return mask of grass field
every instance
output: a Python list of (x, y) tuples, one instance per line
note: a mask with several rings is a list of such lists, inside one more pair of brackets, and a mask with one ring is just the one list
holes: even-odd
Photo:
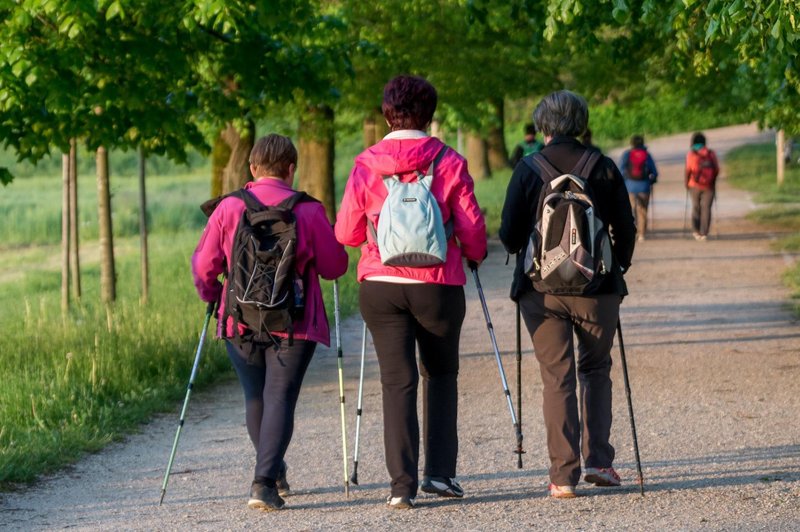
[[(726, 167), (730, 182), (736, 186), (754, 192), (756, 202), (763, 205), (750, 215), (751, 219), (768, 226), (791, 230), (789, 234), (778, 239), (773, 245), (776, 249), (791, 252), (800, 252), (800, 165), (795, 161), (787, 165), (783, 185), (778, 187), (775, 175), (775, 148), (773, 144), (762, 144), (739, 148), (729, 153), (726, 159)], [(785, 271), (784, 280), (792, 289), (795, 312), (800, 316), (800, 263)]]

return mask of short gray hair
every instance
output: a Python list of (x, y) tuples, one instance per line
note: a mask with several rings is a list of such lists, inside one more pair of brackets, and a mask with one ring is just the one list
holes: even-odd
[(568, 90), (561, 90), (544, 97), (534, 110), (533, 117), (537, 129), (547, 136), (563, 136), (576, 137), (581, 135), (587, 128), (589, 115), (588, 106), (583, 97)]

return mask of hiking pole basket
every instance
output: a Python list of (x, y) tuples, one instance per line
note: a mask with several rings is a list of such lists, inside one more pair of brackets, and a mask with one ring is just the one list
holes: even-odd
[(521, 430), (521, 426), (516, 416), (504, 369), (498, 347), (494, 330), (477, 270), (477, 265), (470, 261), (469, 266), (472, 272), (478, 293), (490, 338), (493, 348), (507, 404), (515, 431), (517, 444), (514, 453), (520, 456), (525, 452), (522, 447), (523, 437)]
[(205, 341), (210, 320), (214, 312), (216, 302), (209, 302), (207, 308), (202, 331), (199, 340), (191, 373), (177, 428), (167, 466), (162, 484), (160, 497), (159, 506), (163, 503), (171, 470), (176, 453), (177, 448), (182, 429), (184, 424), (186, 412), (193, 386), (198, 370), (202, 352)]
[(640, 486), (641, 495), (644, 496), (644, 485), (639, 450), (633, 410), (625, 352), (621, 325), (621, 321), (618, 319), (617, 328), (622, 368), (629, 416), (631, 427), (638, 478), (638, 482)]
[(345, 400), (343, 378), (343, 355), (341, 337), (341, 325), (338, 280), (334, 279), (333, 284), (334, 312), (337, 355), (338, 377), (339, 389), (340, 411), (342, 438), (343, 464), (344, 485), (346, 498), (349, 498), (349, 479), (347, 463), (348, 459), (347, 452), (346, 425), (345, 416)]
[(367, 326), (365, 321), (363, 325), (360, 371), (356, 417), (356, 428), (354, 448), (353, 469), (350, 480), (354, 485), (358, 485), (358, 464), (359, 452), (360, 430), (362, 411), (363, 390), (365, 363), (367, 336)]

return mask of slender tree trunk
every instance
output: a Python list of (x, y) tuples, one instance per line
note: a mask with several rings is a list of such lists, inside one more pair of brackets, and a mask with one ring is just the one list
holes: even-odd
[(488, 155), (488, 144), (486, 140), (473, 132), (469, 132), (466, 136), (466, 147), (468, 166), (470, 173), (474, 179), (487, 179), (491, 177)]
[(241, 132), (230, 122), (222, 132), (221, 137), (230, 149), (230, 154), (226, 165), (223, 171), (223, 193), (227, 193), (240, 188), (247, 182), (252, 180), (249, 168), (249, 156), (254, 144), (255, 138), (255, 123), (248, 119), (246, 126), (246, 130)]
[(138, 152), (139, 164), (139, 213), (140, 247), (141, 279), (141, 304), (147, 303), (149, 292), (149, 276), (148, 243), (147, 208), (145, 179), (146, 167), (146, 157), (144, 149), (140, 144)]
[(785, 134), (783, 129), (776, 132), (777, 172), (777, 185), (782, 186), (784, 182), (785, 170)]
[(323, 203), (330, 222), (335, 221), (335, 211), (334, 158), (335, 152), (334, 129), (334, 112), (329, 106), (309, 106), (301, 117), (298, 129), (299, 147), (298, 175), (300, 188)]
[(61, 289), (61, 305), (62, 313), (66, 313), (69, 309), (70, 283), (70, 221), (69, 214), (70, 210), (69, 173), (69, 154), (62, 154), (62, 249), (62, 266)]
[(101, 298), (104, 303), (110, 303), (116, 300), (116, 291), (115, 287), (116, 281), (113, 242), (112, 219), (111, 215), (112, 211), (110, 194), (108, 160), (107, 150), (103, 147), (98, 147), (96, 154), (96, 164), (98, 199), (99, 240), (101, 255), (101, 271), (100, 275), (101, 285)]
[(380, 109), (374, 109), (367, 114), (363, 122), (363, 130), (364, 148), (367, 148), (379, 142), (388, 132), (388, 127)]
[(69, 178), (70, 182), (70, 200), (69, 204), (70, 210), (70, 252), (71, 262), (70, 271), (71, 275), (73, 296), (77, 299), (81, 299), (81, 291), (79, 245), (78, 188), (77, 169), (77, 145), (75, 139), (71, 139), (70, 146)]
[(442, 142), (446, 142), (443, 129), (441, 127), (441, 123), (437, 120), (433, 120), (431, 123), (431, 136), (434, 137), (439, 138)]
[(492, 103), (495, 113), (492, 127), (489, 129), (487, 141), (488, 143), (488, 152), (489, 166), (492, 171), (504, 169), (510, 167), (504, 132), (504, 100), (501, 98), (496, 98)]
[(222, 131), (214, 139), (211, 156), (211, 197), (217, 197), (223, 193), (224, 185), (223, 174), (231, 154), (231, 148), (225, 141), (222, 136)]

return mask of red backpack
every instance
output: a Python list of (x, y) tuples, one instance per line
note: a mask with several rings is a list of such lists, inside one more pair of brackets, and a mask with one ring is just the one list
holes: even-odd
[(696, 152), (699, 159), (698, 170), (697, 175), (694, 176), (694, 180), (700, 188), (713, 188), (714, 186), (718, 171), (716, 164), (715, 164), (708, 150), (703, 154)]
[(628, 162), (626, 167), (624, 170), (624, 178), (632, 180), (643, 180), (648, 179), (647, 160), (647, 153), (646, 149), (640, 148), (634, 148), (629, 151)]

